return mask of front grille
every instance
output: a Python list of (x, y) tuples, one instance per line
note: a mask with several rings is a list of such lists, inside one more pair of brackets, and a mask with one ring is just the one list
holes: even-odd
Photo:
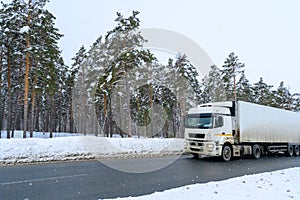
[(205, 139), (203, 138), (205, 138), (205, 134), (191, 133), (189, 133), (189, 138)]
[(204, 146), (203, 143), (197, 142), (190, 142), (190, 146)]
[(203, 152), (203, 149), (190, 148), (191, 151), (198, 152)]

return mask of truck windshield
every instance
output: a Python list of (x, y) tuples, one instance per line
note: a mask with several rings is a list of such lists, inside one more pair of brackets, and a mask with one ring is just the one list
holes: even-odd
[(187, 116), (186, 123), (186, 128), (191, 128), (204, 129), (208, 129), (212, 128), (212, 114), (208, 113), (206, 115), (206, 113), (204, 114), (190, 114)]

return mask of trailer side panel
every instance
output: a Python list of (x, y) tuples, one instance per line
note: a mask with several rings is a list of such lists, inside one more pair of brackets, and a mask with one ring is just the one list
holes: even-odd
[(239, 140), (242, 143), (296, 143), (300, 144), (300, 114), (293, 112), (275, 108), (264, 106), (247, 102), (239, 101), (238, 104), (238, 117)]

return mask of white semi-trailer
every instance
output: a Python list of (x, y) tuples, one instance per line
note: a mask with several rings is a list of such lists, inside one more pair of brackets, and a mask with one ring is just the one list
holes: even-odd
[(228, 101), (226, 102), (220, 102), (203, 104), (195, 108), (190, 109), (186, 118), (185, 139), (185, 151), (196, 156), (206, 157), (219, 156), (225, 161), (229, 161), (232, 157), (246, 155), (251, 155), (257, 159), (263, 154), (279, 152), (284, 152), (289, 156), (299, 156), (300, 138), (300, 114), (293, 112), (246, 102), (240, 101)]

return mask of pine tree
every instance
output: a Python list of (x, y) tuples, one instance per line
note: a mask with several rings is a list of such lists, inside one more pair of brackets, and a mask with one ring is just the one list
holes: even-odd
[(200, 93), (201, 95), (199, 80), (198, 82), (199, 75), (196, 69), (190, 62), (185, 54), (181, 55), (182, 54), (178, 54), (174, 64), (169, 59), (169, 64), (172, 70), (174, 70), (174, 73), (170, 73), (175, 75), (176, 76), (171, 78), (175, 79), (171, 82), (174, 83), (175, 87), (172, 91), (177, 91), (176, 94), (180, 107), (180, 121), (179, 132), (180, 136), (183, 136), (185, 124), (185, 119), (186, 113), (188, 109), (197, 105), (200, 101)]
[(292, 107), (292, 111), (299, 112), (300, 112), (300, 93), (296, 93), (292, 95), (293, 102)]
[[(104, 66), (104, 75), (98, 80), (100, 80), (98, 84), (100, 87), (98, 91), (104, 102), (104, 110), (108, 125), (107, 129), (111, 136), (113, 127), (112, 110), (112, 102), (111, 95), (117, 84), (119, 85), (123, 85), (125, 90), (123, 98), (126, 100), (123, 105), (127, 114), (130, 115), (131, 111), (130, 102), (130, 94), (132, 89), (130, 85), (130, 81), (133, 81), (129, 76), (130, 71), (146, 63), (151, 63), (154, 58), (150, 51), (141, 48), (145, 41), (138, 31), (140, 22), (137, 16), (140, 13), (135, 10), (129, 18), (124, 18), (122, 14), (118, 13), (115, 21), (118, 23), (116, 27), (105, 36), (105, 40), (103, 45), (106, 49), (104, 53), (104, 60), (109, 60)], [(126, 124), (126, 132), (130, 138), (132, 134), (132, 129), (131, 119), (127, 117), (122, 120), (127, 120), (122, 124)]]
[(254, 103), (255, 103), (268, 106), (272, 106), (274, 103), (274, 97), (272, 92), (271, 89), (274, 86), (269, 85), (263, 81), (263, 78), (259, 78), (261, 79), (256, 83), (255, 82), (253, 87), (254, 95)]
[(226, 59), (223, 66), (222, 67), (222, 74), (223, 78), (224, 86), (227, 96), (228, 100), (237, 100), (237, 90), (236, 86), (239, 75), (244, 72), (243, 67), (244, 69), (244, 64), (240, 63), (238, 57), (232, 51)]
[(279, 108), (288, 110), (292, 110), (293, 104), (293, 97), (289, 90), (284, 86), (284, 82), (282, 81), (278, 87), (276, 91), (273, 91), (274, 97), (274, 104), (272, 106)]
[(21, 29), (22, 31), (22, 35), (24, 36), (25, 40), (25, 68), (24, 91), (24, 118), (23, 123), (24, 121), (23, 130), (23, 138), (26, 138), (28, 112), (29, 104), (28, 100), (29, 94), (29, 84), (30, 86), (29, 80), (31, 64), (31, 51), (35, 41), (34, 40), (34, 34), (36, 30), (34, 29), (36, 24), (42, 16), (41, 16), (43, 12), (43, 8), (48, 0), (28, 0), (28, 2), (23, 1), (13, 0), (10, 6), (16, 7), (18, 8), (15, 13), (15, 15), (18, 15), (20, 19), (23, 26)]
[(245, 73), (243, 72), (242, 71), (239, 81), (238, 80), (236, 88), (237, 92), (237, 100), (240, 100), (250, 102), (254, 102), (253, 95), (253, 91), (252, 86), (249, 82), (249, 81), (246, 77)]
[[(57, 91), (59, 83), (59, 78), (58, 74), (62, 67), (64, 67), (63, 61), (60, 57), (61, 50), (60, 52), (58, 45), (58, 41), (62, 36), (57, 28), (54, 27), (54, 23), (55, 17), (51, 13), (46, 10), (42, 10), (40, 18), (36, 19), (36, 23), (32, 25), (32, 30), (35, 30), (32, 36), (32, 50), (31, 63), (34, 63), (31, 67), (33, 72), (33, 79), (31, 97), (31, 123), (30, 138), (32, 135), (34, 124), (35, 98), (37, 90), (37, 80), (40, 76), (45, 77), (44, 82), (45, 88), (48, 92), (50, 99), (51, 97), (50, 104), (50, 116), (53, 120), (50, 120), (50, 137), (52, 137), (53, 123), (55, 121), (53, 116), (55, 111), (53, 108), (54, 101), (54, 97)], [(43, 75), (46, 71), (47, 75)]]
[(214, 102), (222, 101), (226, 100), (226, 92), (224, 88), (224, 84), (223, 84), (221, 71), (217, 66), (213, 65), (212, 67), (211, 65), (211, 71), (210, 69), (209, 74), (202, 79), (201, 87), (202, 91), (201, 96), (201, 103)]
[[(74, 110), (76, 110), (80, 109), (83, 104), (82, 99), (79, 95), (86, 93), (81, 90), (86, 90), (86, 88), (80, 88), (83, 86), (84, 82), (84, 74), (85, 66), (84, 64), (87, 56), (86, 55), (86, 50), (84, 46), (83, 45), (72, 59), (74, 62), (72, 65), (72, 72), (70, 77), (69, 90), (70, 95), (72, 95), (72, 103), (75, 107), (72, 106)], [(75, 115), (77, 115), (81, 113), (82, 112), (76, 112)], [(81, 101), (79, 102), (74, 102), (74, 100)], [(73, 114), (70, 113), (71, 116), (74, 116), (74, 112)], [(78, 117), (79, 116), (74, 117), (77, 119)], [(69, 129), (74, 129), (73, 127)]]

